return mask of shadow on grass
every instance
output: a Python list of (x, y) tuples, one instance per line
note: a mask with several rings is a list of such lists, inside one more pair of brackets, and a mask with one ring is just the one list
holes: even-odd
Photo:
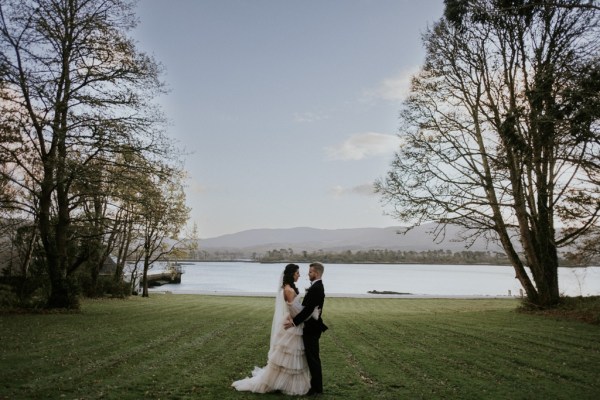
[(600, 296), (592, 296), (586, 297), (579, 296), (575, 297), (562, 297), (560, 302), (556, 307), (547, 309), (535, 309), (524, 302), (518, 309), (519, 312), (527, 314), (544, 316), (557, 319), (573, 320), (596, 325), (600, 325)]

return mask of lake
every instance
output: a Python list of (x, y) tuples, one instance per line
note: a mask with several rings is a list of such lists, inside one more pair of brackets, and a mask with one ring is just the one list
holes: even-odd
[[(381, 295), (369, 295), (368, 291), (392, 291), (421, 297), (436, 296), (448, 297), (519, 296), (521, 287), (512, 267), (489, 265), (440, 265), (418, 264), (326, 264), (323, 282), (328, 296), (352, 296), (381, 297)], [(183, 294), (200, 294), (273, 295), (277, 289), (277, 282), (286, 264), (266, 264), (247, 262), (197, 262), (184, 265), (184, 271), (181, 284), (168, 284), (150, 290), (157, 292), (166, 291)], [(589, 267), (585, 268), (559, 268), (559, 283), (561, 293), (570, 296), (579, 296), (600, 295), (600, 267)], [(304, 288), (309, 287), (308, 272), (308, 264), (299, 263), (301, 275), (297, 285), (303, 295)], [(157, 265), (150, 273), (158, 272), (161, 267)]]

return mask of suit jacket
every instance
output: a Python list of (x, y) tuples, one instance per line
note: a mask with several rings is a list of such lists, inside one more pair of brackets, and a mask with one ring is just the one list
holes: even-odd
[[(322, 281), (318, 280), (308, 289), (303, 300), (302, 304), (304, 308), (293, 320), (294, 324), (298, 325), (304, 322), (304, 334), (319, 334), (327, 329), (328, 329), (321, 318), (325, 297), (324, 287)], [(317, 321), (311, 315), (316, 307), (319, 307), (321, 311)]]

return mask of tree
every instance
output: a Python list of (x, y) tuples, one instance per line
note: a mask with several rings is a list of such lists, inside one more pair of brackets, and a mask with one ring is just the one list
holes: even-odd
[(185, 205), (185, 194), (181, 183), (183, 178), (182, 174), (175, 171), (169, 171), (167, 174), (143, 181), (143, 188), (140, 192), (138, 213), (141, 236), (143, 265), (142, 288), (142, 297), (148, 297), (148, 270), (153, 263), (175, 250), (180, 241), (170, 244), (165, 239), (172, 238), (176, 239), (189, 217), (189, 210)]
[(19, 173), (4, 177), (28, 192), (18, 205), (23, 212), (28, 212), (36, 221), (51, 287), (48, 307), (74, 307), (77, 303), (69, 280), (72, 275), (89, 257), (89, 248), (78, 232), (78, 225), (73, 222), (74, 213), (89, 193), (76, 190), (76, 179), (92, 177), (90, 171), (115, 162), (116, 155), (126, 152), (138, 153), (148, 159), (168, 155), (170, 147), (164, 138), (162, 113), (152, 104), (152, 99), (163, 90), (159, 77), (160, 67), (152, 58), (137, 50), (132, 39), (126, 33), (136, 25), (132, 2), (127, 0), (3, 0), (0, 4), (0, 80), (3, 91), (0, 127), (13, 126), (19, 134), (0, 144), (0, 157)]
[[(558, 269), (558, 247), (574, 242), (597, 224), (600, 210), (600, 135), (598, 127), (600, 89), (597, 78), (600, 68), (598, 40), (598, 10), (574, 7), (584, 3), (576, 0), (538, 1), (446, 0), (446, 16), (423, 36), (428, 55), (421, 71), (412, 81), (411, 93), (401, 112), (401, 137), (403, 142), (386, 177), (375, 184), (384, 202), (392, 206), (391, 215), (414, 226), (430, 220), (439, 222), (436, 234), (442, 234), (446, 224), (458, 224), (471, 234), (470, 240), (480, 235), (501, 243), (530, 302), (539, 306), (550, 306), (559, 302)], [(558, 222), (568, 229), (556, 230)]]
[[(103, 294), (106, 290), (98, 281), (101, 270), (115, 248), (118, 236), (124, 227), (124, 222), (121, 217), (124, 211), (118, 207), (122, 191), (121, 187), (129, 186), (131, 179), (122, 179), (125, 177), (129, 178), (122, 167), (107, 164), (96, 159), (91, 161), (86, 169), (86, 174), (77, 176), (74, 181), (73, 188), (81, 200), (72, 218), (72, 224), (77, 226), (77, 233), (81, 242), (81, 246), (86, 248), (87, 259), (82, 266), (84, 269), (83, 274), (87, 274), (89, 278), (89, 284), (85, 286), (86, 295), (95, 297)], [(115, 280), (113, 288), (121, 288), (122, 276), (119, 275), (120, 280)], [(121, 290), (116, 293), (113, 289), (113, 294), (122, 294)]]

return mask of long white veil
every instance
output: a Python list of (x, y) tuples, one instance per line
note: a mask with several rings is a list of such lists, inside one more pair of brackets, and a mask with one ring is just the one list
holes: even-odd
[(283, 289), (283, 271), (278, 280), (278, 285), (277, 292), (275, 300), (275, 309), (272, 322), (272, 326), (270, 339), (270, 343), (269, 354), (273, 350), (275, 339), (278, 332), (282, 329), (285, 321), (287, 319), (288, 311), (287, 305), (284, 298)]

